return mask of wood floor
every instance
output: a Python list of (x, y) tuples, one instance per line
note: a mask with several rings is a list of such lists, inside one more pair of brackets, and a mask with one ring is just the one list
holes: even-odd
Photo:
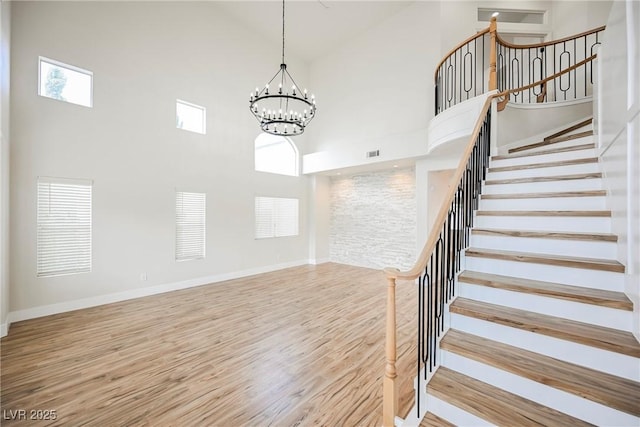
[[(1, 401), (4, 427), (21, 423), (6, 419), (10, 410), (56, 410), (56, 421), (31, 422), (27, 425), (77, 425), (110, 426), (118, 425), (189, 426), (376, 426), (381, 424), (386, 282), (381, 271), (334, 264), (304, 266), (256, 276), (16, 323), (1, 343)], [(415, 286), (401, 281), (397, 287), (398, 323), (398, 375), (401, 393), (400, 414), (405, 415), (412, 404), (415, 357)]]

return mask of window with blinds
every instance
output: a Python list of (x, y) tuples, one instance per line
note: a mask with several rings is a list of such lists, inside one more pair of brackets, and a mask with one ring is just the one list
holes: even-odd
[(92, 223), (92, 182), (87, 180), (74, 180), (68, 179), (39, 177), (37, 184), (37, 277), (42, 277), (91, 272)]
[(206, 193), (176, 192), (176, 244), (175, 253), (176, 261), (184, 261), (188, 260), (201, 259), (205, 257), (206, 215)]
[(297, 236), (299, 233), (298, 222), (299, 224), (299, 200), (290, 198), (255, 197), (255, 239), (291, 236)]

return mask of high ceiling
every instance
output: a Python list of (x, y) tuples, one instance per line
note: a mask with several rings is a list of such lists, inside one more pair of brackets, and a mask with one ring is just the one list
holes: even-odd
[[(285, 4), (285, 40), (286, 52), (310, 62), (324, 55), (340, 44), (356, 36), (412, 3), (414, 1), (402, 1), (398, 0), (384, 1), (312, 0), (287, 0)], [(265, 40), (280, 47), (282, 40), (282, 2), (278, 0), (246, 1), (221, 1), (217, 3), (226, 13), (264, 37)]]

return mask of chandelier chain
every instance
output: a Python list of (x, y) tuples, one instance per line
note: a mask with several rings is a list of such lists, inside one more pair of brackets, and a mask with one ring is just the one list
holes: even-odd
[[(316, 114), (316, 103), (314, 94), (308, 96), (306, 88), (300, 89), (287, 69), (285, 61), (285, 0), (282, 0), (282, 60), (278, 71), (265, 85), (263, 89), (257, 88), (249, 94), (249, 109), (258, 121), (263, 132), (275, 135), (295, 136), (303, 133), (306, 127)], [(278, 84), (277, 88), (269, 86), (274, 83)]]
[(280, 63), (284, 64), (285, 62), (285, 0), (283, 0), (282, 5), (282, 33), (282, 62)]

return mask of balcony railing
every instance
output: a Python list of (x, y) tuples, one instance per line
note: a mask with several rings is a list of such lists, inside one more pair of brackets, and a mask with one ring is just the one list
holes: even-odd
[[(513, 94), (509, 101), (516, 103), (532, 103), (565, 101), (586, 98), (592, 94), (593, 80), (593, 62), (582, 62), (596, 54), (605, 27), (601, 27), (593, 30), (560, 40), (530, 45), (515, 45), (505, 41), (497, 34), (497, 90), (501, 92), (529, 86), (528, 89)], [(573, 66), (571, 73), (564, 73), (561, 78), (554, 79), (548, 84), (536, 85), (528, 86)]]
[(440, 63), (436, 68), (435, 79), (435, 110), (437, 114), (458, 103), (485, 93), (488, 89), (487, 73), (485, 70), (489, 63), (490, 39), (490, 30), (487, 28), (466, 40), (453, 49)]
[[(527, 86), (527, 90), (512, 93), (509, 102), (521, 104), (577, 100), (591, 96), (594, 76), (593, 69), (593, 62), (586, 59), (594, 57), (600, 44), (605, 27), (601, 27), (559, 40), (527, 45), (518, 45), (510, 43), (501, 38), (497, 29), (497, 22), (494, 17), (489, 26), (461, 43), (449, 52), (436, 67), (435, 76), (435, 111), (436, 115), (459, 103), (492, 90), (501, 92), (510, 91)], [(532, 85), (532, 83), (542, 81), (573, 66), (571, 73), (563, 73), (561, 78), (547, 80), (549, 84)]]

